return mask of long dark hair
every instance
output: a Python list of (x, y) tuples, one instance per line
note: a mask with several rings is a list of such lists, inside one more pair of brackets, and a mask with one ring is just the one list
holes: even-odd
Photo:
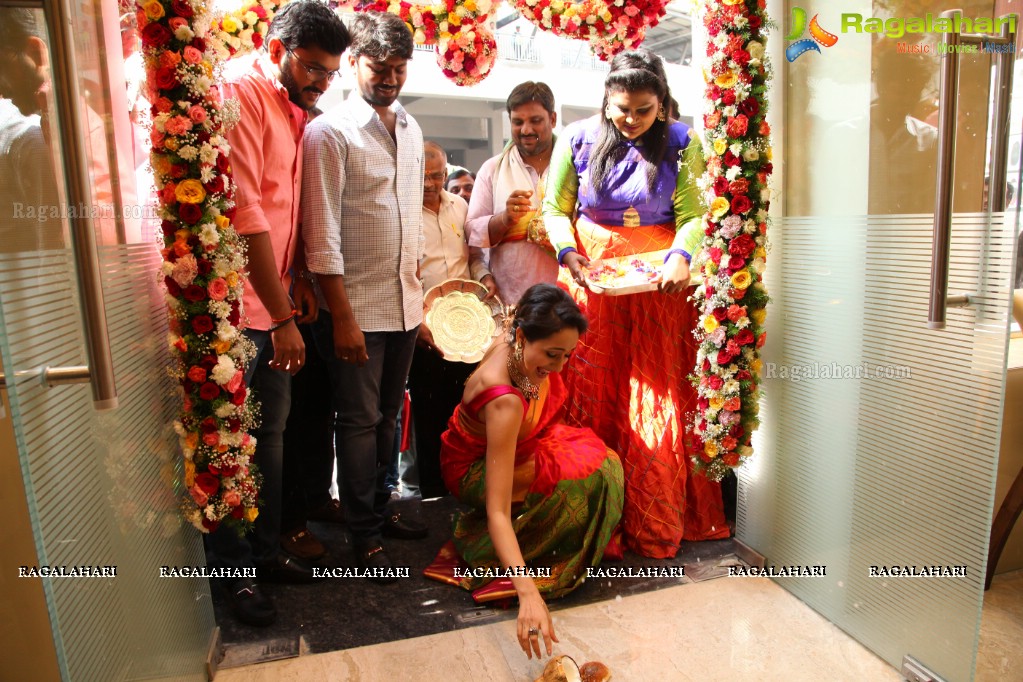
[(569, 294), (555, 285), (540, 283), (532, 286), (525, 291), (515, 308), (514, 318), (511, 325), (511, 334), (520, 328), (526, 340), (532, 342), (548, 338), (566, 328), (573, 328), (581, 335), (588, 329), (588, 322), (585, 316)]
[[(604, 189), (611, 170), (626, 152), (623, 136), (605, 114), (609, 104), (609, 96), (614, 93), (648, 90), (654, 93), (662, 106), (671, 101), (671, 96), (662, 62), (658, 56), (648, 50), (639, 49), (620, 53), (612, 59), (610, 71), (605, 81), (605, 91), (602, 105), (600, 127), (597, 140), (590, 153), (591, 191), (598, 192)], [(665, 156), (669, 137), (669, 120), (655, 120), (651, 128), (642, 135), (642, 153), (645, 161), (648, 186), (652, 192), (657, 182), (658, 169)]]

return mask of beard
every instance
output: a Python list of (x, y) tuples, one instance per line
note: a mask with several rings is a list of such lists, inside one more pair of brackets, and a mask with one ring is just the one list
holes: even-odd
[(287, 54), (286, 59), (288, 64), (284, 64), (280, 70), (280, 81), (287, 91), (290, 101), (297, 106), (307, 111), (315, 107), (315, 103), (307, 103), (302, 100), (302, 94), (305, 92), (315, 93), (321, 95), (322, 91), (312, 86), (301, 88), (292, 72), (291, 65), (291, 57)]

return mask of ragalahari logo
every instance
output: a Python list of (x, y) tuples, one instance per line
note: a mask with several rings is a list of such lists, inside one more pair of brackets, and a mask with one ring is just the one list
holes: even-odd
[(819, 45), (826, 47), (834, 46), (838, 41), (838, 36), (823, 29), (818, 22), (818, 15), (815, 14), (809, 24), (809, 31), (811, 38), (800, 39), (807, 28), (807, 12), (800, 7), (793, 7), (791, 30), (786, 40), (794, 42), (788, 46), (785, 53), (787, 59), (790, 63), (809, 51), (821, 52)]

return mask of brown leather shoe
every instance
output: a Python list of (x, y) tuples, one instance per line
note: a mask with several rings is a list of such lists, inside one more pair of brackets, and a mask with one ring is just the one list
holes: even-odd
[(322, 543), (305, 528), (300, 528), (288, 534), (282, 534), (281, 539), (281, 547), (288, 553), (301, 559), (314, 560), (321, 558), (326, 555), (326, 549)]
[(340, 524), (345, 523), (345, 516), (339, 500), (332, 500), (329, 503), (318, 509), (309, 512), (307, 515), (308, 520)]

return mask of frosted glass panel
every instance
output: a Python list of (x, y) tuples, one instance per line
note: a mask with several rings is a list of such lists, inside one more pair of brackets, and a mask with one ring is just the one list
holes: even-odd
[(106, 247), (101, 251), (108, 317), (121, 405), (116, 411), (95, 413), (88, 384), (43, 388), (35, 370), (43, 366), (82, 365), (86, 363), (70, 252), (63, 250), (0, 255), (0, 348), (8, 375), (17, 377), (8, 387), (40, 563), (57, 566), (117, 566), (116, 578), (42, 579), (65, 680), (205, 679), (205, 657), (214, 623), (207, 581), (159, 578), (160, 565), (204, 565), (201, 540), (195, 531), (182, 525), (177, 513), (177, 441), (168, 427), (178, 399), (166, 374), (166, 313), (153, 276), (160, 259), (153, 245)]
[[(773, 260), (766, 279), (772, 294), (764, 359), (766, 396), (753, 464), (741, 473), (737, 537), (766, 555), (769, 564), (827, 565), (827, 578), (779, 579), (782, 585), (897, 668), (908, 653), (948, 680), (972, 679), (993, 499), (994, 478), (1001, 421), (1015, 215), (960, 214), (954, 217), (949, 292), (970, 294), (970, 307), (949, 309), (947, 330), (926, 329), (932, 225), (930, 216), (813, 217), (780, 219), (775, 223)], [(965, 576), (928, 578), (870, 577), (871, 566), (965, 566)]]

